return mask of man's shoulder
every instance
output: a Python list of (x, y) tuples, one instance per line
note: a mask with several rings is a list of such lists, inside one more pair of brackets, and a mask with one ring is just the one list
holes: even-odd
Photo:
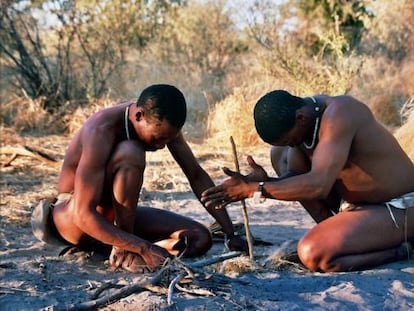
[(365, 104), (354, 97), (349, 95), (339, 95), (341, 96), (327, 97), (326, 102), (326, 110), (329, 114), (333, 116), (346, 117), (356, 118), (371, 114), (370, 108)]
[(329, 97), (326, 101), (326, 106), (321, 122), (322, 126), (330, 124), (336, 128), (342, 128), (342, 131), (346, 129), (351, 131), (352, 128), (356, 129), (369, 124), (372, 124), (375, 120), (371, 111), (368, 106), (351, 96), (347, 95), (340, 95), (342, 96)]
[(343, 95), (331, 96), (327, 96), (325, 97), (325, 101), (329, 107), (331, 105), (339, 107), (346, 106), (358, 106), (362, 105), (365, 106), (365, 104), (363, 103), (358, 99), (349, 94), (345, 94)]

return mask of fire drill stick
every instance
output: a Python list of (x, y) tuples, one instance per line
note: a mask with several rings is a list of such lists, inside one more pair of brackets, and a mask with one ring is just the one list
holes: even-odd
[[(249, 221), (245, 201), (245, 199), (241, 200), (242, 210), (244, 220), (244, 224), (246, 235), (248, 246), (250, 260), (254, 260), (253, 247), (253, 242), (251, 233), (249, 225)], [(240, 169), (238, 159), (236, 147), (235, 143), (232, 136), (230, 136), (230, 140), (232, 147), (234, 159), (235, 166), (238, 173), (240, 173)]]

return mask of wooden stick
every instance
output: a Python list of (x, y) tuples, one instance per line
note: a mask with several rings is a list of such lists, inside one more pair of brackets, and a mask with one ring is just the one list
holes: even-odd
[[(241, 201), (245, 229), (248, 246), (250, 260), (254, 260), (253, 247), (253, 242), (251, 233), (249, 225), (249, 221), (245, 201), (243, 198)], [(232, 136), (230, 136), (230, 140), (232, 147), (234, 159), (236, 170), (239, 174), (240, 173), (240, 169), (238, 159), (236, 147), (234, 140)]]
[(169, 268), (165, 267), (160, 270), (154, 275), (148, 279), (144, 279), (143, 281), (135, 283), (134, 284), (125, 286), (117, 290), (112, 293), (99, 298), (79, 303), (72, 304), (66, 305), (57, 305), (53, 307), (53, 310), (63, 311), (76, 310), (96, 310), (97, 308), (111, 303), (135, 293), (141, 292), (145, 290), (147, 286), (152, 286), (158, 284), (160, 281), (164, 272)]
[(172, 261), (176, 264), (187, 273), (181, 273), (174, 278), (170, 284), (168, 288), (168, 292), (167, 301), (168, 307), (173, 305), (172, 297), (173, 297), (174, 288), (177, 287), (179, 281), (188, 275), (193, 278), (195, 274), (190, 270), (193, 269), (200, 268), (209, 265), (239, 256), (240, 256), (241, 252), (235, 251), (223, 254), (202, 260), (197, 261), (192, 263), (183, 263), (178, 257)]
[(180, 273), (172, 280), (168, 288), (167, 302), (168, 306), (172, 306), (173, 303), (172, 298), (175, 286), (179, 281), (185, 277), (185, 275), (184, 273)]
[[(173, 259), (170, 264), (168, 264), (162, 268), (153, 275), (139, 282), (129, 285), (127, 285), (107, 295), (83, 302), (66, 305), (67, 304), (61, 304), (53, 306), (53, 310), (63, 311), (74, 310), (94, 310), (99, 307), (107, 305), (132, 294), (141, 292), (145, 290), (150, 290), (161, 281), (161, 279), (164, 273), (169, 271), (170, 265), (178, 262), (180, 263), (179, 267), (185, 271), (186, 273), (181, 272), (173, 281), (170, 285), (168, 291), (168, 298), (169, 304), (172, 304), (173, 286), (189, 273), (188, 269), (201, 268), (207, 265), (209, 265), (232, 258), (239, 256), (242, 253), (234, 251), (209, 258), (204, 260), (200, 260), (192, 263), (184, 263), (177, 259)], [(183, 268), (185, 265), (186, 269)]]
[(191, 263), (186, 263), (187, 266), (192, 269), (197, 268), (199, 268), (216, 263), (229, 259), (236, 257), (241, 255), (241, 252), (236, 251), (232, 251), (232, 252), (225, 253), (220, 255), (214, 256), (213, 257)]
[[(6, 146), (2, 146), (4, 147), (0, 147), (0, 154), (12, 154), (13, 156), (12, 160), (13, 160), (18, 156), (25, 156), (35, 158), (46, 163), (55, 165), (58, 164), (58, 161), (49, 155), (45, 153), (28, 146), (18, 147)], [(12, 161), (9, 160), (7, 164), (10, 165)]]

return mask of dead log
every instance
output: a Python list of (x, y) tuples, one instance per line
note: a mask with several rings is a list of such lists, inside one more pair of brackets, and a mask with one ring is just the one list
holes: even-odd
[(4, 166), (8, 166), (19, 156), (24, 156), (34, 158), (48, 164), (56, 165), (58, 162), (56, 159), (49, 155), (44, 152), (35, 149), (35, 148), (31, 147), (24, 145), (26, 146), (19, 146), (15, 147), (11, 146), (4, 146), (0, 147), (0, 154), (6, 154), (12, 155), (10, 159), (8, 160)]

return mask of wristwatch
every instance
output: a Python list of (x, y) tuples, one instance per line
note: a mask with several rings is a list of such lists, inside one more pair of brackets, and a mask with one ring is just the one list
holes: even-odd
[(254, 192), (253, 197), (253, 202), (257, 204), (257, 203), (261, 203), (265, 202), (266, 198), (264, 196), (263, 192), (264, 186), (264, 182), (259, 182), (259, 183), (257, 191)]

